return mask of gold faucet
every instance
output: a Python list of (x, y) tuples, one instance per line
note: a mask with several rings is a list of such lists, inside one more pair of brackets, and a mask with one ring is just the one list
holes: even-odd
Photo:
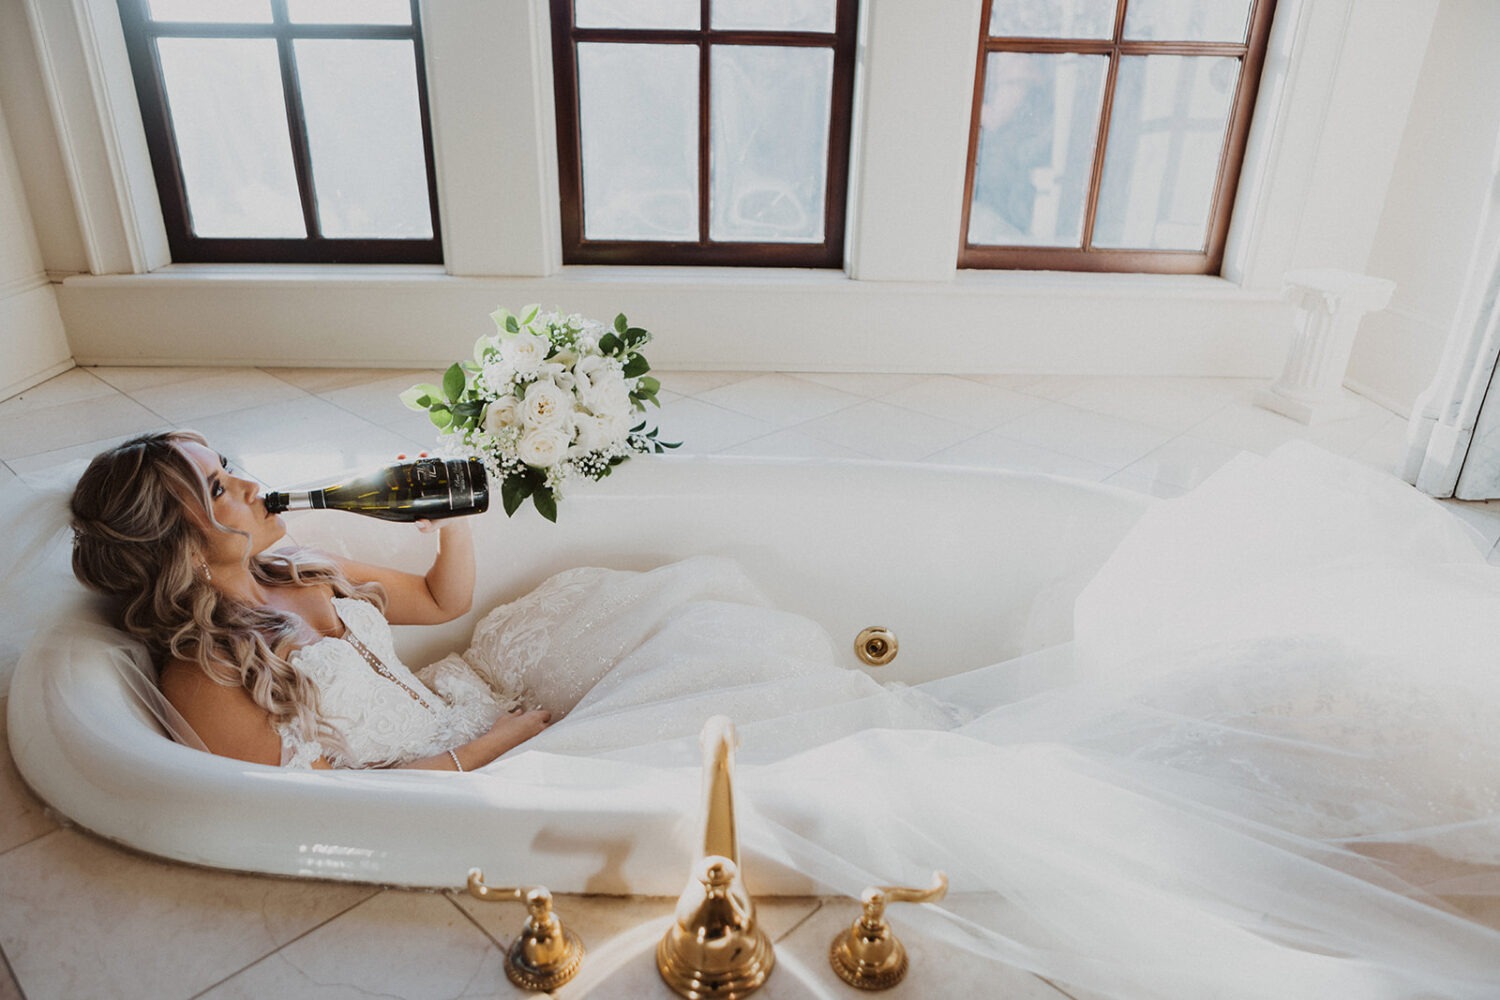
[(714, 998), (730, 1000), (748, 995), (763, 984), (775, 965), (772, 942), (756, 922), (755, 908), (740, 873), (732, 784), (733, 754), (738, 741), (732, 721), (720, 715), (706, 721), (700, 739), (703, 750), (705, 817), (702, 855), (694, 866), (692, 876), (677, 904), (674, 921), (657, 948), (656, 959), (659, 973), (670, 988), (691, 1000)]
[(484, 884), (482, 870), (474, 868), (468, 872), (467, 889), (474, 898), (489, 901), (524, 899), (528, 910), (528, 920), (507, 951), (503, 966), (508, 977), (516, 986), (533, 991), (551, 991), (570, 981), (580, 969), (584, 952), (583, 943), (577, 934), (563, 926), (552, 909), (552, 894), (544, 887), (526, 888), (498, 888)]
[(829, 956), (833, 970), (847, 983), (860, 989), (881, 990), (896, 986), (904, 977), (909, 963), (905, 948), (892, 932), (883, 912), (889, 903), (904, 902), (924, 903), (937, 901), (944, 896), (948, 887), (947, 876), (942, 872), (935, 872), (933, 886), (927, 889), (884, 886), (866, 888), (861, 896), (862, 912), (849, 928), (838, 935), (831, 944)]

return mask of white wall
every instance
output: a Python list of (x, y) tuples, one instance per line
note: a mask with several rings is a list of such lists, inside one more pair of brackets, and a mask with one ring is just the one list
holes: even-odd
[[(5, 109), (0, 105), (0, 400), (73, 366), (70, 353), (53, 288), (44, 269), (43, 256), (32, 221)], [(6, 0), (0, 10), (0, 63), (10, 69), (18, 27), (24, 40), (25, 24), (19, 6)]]
[[(908, 0), (863, 2), (847, 267), (842, 271), (563, 267), (560, 262), (547, 5), (543, 0), (430, 0), (424, 5), (447, 269), (239, 268), (162, 267), (160, 226), (112, 0), (0, 0), (0, 5), (24, 4), (32, 17), (42, 92), (54, 119), (72, 204), (69, 214), (44, 190), (31, 201), (43, 226), (82, 234), (44, 249), (48, 268), (79, 271), (58, 292), (73, 351), (80, 363), (437, 364), (465, 351), (495, 305), (538, 301), (607, 317), (620, 309), (658, 334), (652, 357), (658, 367), (1275, 375), (1291, 334), (1291, 309), (1279, 296), (1281, 272), (1293, 266), (1362, 266), (1371, 253), (1438, 0), (1281, 0), (1224, 279), (956, 271), (962, 177), (980, 0), (949, 0), (943, 20)], [(26, 176), (48, 174), (43, 148)]]
[(1488, 0), (1442, 0), (1366, 271), (1397, 282), (1391, 307), (1363, 321), (1349, 369), (1350, 383), (1404, 413), (1434, 375), (1452, 323), (1472, 251), (1483, 200), (1492, 182), (1492, 155), (1500, 129), (1500, 61), (1493, 56), (1500, 48), (1500, 5)]

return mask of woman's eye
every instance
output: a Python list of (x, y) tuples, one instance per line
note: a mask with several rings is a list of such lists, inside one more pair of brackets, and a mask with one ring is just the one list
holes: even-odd
[(211, 490), (211, 495), (213, 499), (217, 499), (224, 494), (225, 490), (222, 484), (218, 483), (214, 483)]

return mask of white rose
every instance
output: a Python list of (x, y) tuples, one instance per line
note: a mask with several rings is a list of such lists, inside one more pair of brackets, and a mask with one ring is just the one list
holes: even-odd
[(550, 345), (548, 341), (532, 333), (522, 332), (503, 340), (500, 346), (501, 358), (518, 374), (530, 374), (536, 372), (546, 358)]
[(612, 369), (603, 373), (594, 381), (590, 408), (597, 414), (603, 416), (623, 416), (629, 412), (632, 406), (629, 394), (629, 388), (622, 374), (618, 370)]
[(505, 395), (491, 402), (487, 409), (485, 420), (485, 431), (492, 435), (498, 435), (505, 429), (516, 426), (521, 422), (518, 400), (513, 395)]
[(584, 455), (607, 448), (614, 443), (607, 421), (595, 416), (580, 413), (575, 415), (576, 439), (570, 451), (571, 456)]
[(569, 419), (572, 409), (572, 399), (568, 393), (549, 380), (538, 380), (527, 385), (521, 407), (522, 420), (529, 427), (561, 428)]
[(526, 465), (537, 468), (551, 468), (564, 458), (568, 449), (569, 437), (563, 429), (552, 427), (533, 427), (524, 432), (518, 444), (518, 456)]
[(618, 444), (623, 445), (628, 438), (632, 424), (627, 412), (618, 412), (599, 417), (601, 430), (605, 437), (607, 444), (612, 445)]
[(601, 356), (593, 355), (581, 358), (574, 368), (577, 383), (576, 390), (582, 403), (597, 415), (629, 407), (628, 388), (617, 362)]
[(572, 393), (576, 380), (571, 371), (562, 364), (558, 363), (556, 355), (554, 358), (542, 364), (537, 371), (537, 379), (551, 381), (565, 392)]

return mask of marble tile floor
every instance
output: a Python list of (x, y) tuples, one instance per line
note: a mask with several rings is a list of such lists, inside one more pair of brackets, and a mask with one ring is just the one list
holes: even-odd
[[(142, 857), (59, 823), (19, 780), (6, 749), (0, 749), (0, 999), (358, 997), (430, 998), (519, 996), (502, 975), (502, 948), (524, 919), (520, 903), (481, 904), (457, 892), (422, 892), (258, 877), (195, 869)], [(1240, 451), (1263, 453), (1296, 438), (1389, 470), (1401, 453), (1406, 421), (1365, 399), (1352, 419), (1310, 428), (1253, 406), (1254, 379), (661, 372), (663, 438), (684, 441), (683, 452), (803, 457), (865, 457), (1040, 471), (1099, 481), (1168, 498), (1186, 492)], [(435, 372), (325, 369), (77, 368), (0, 403), (0, 482), (82, 458), (139, 431), (192, 426), (266, 484), (291, 484), (421, 450), (434, 440), (425, 416), (404, 410), (395, 393)], [(674, 903), (671, 899), (563, 896), (557, 907), (591, 949), (580, 978), (556, 994), (567, 1000), (667, 997), (649, 956)], [(761, 910), (783, 969), (759, 995), (774, 998), (854, 996), (826, 966), (827, 943), (857, 909), (852, 900), (766, 899)], [(887, 996), (1061, 998), (1069, 994), (1049, 983), (908, 937), (913, 964), (908, 981)], [(1451, 504), (1499, 561), (1500, 504)], [(0, 649), (0, 701), (14, 665), (14, 651)]]

